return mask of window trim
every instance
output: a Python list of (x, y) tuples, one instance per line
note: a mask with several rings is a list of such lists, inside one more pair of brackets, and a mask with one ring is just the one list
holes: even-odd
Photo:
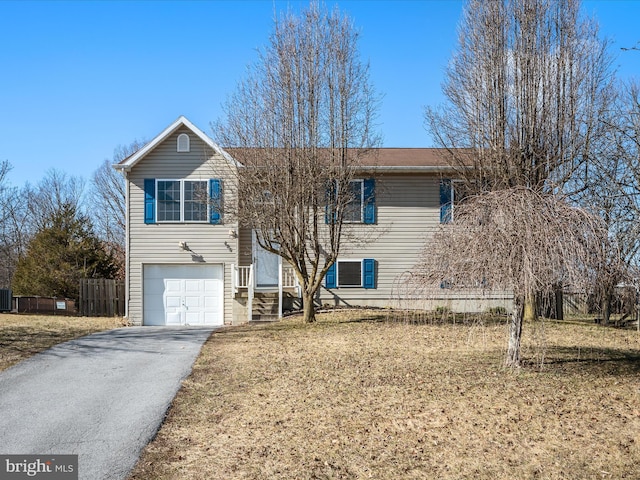
[[(368, 290), (377, 288), (376, 280), (377, 262), (374, 258), (366, 257), (365, 258), (359, 259), (348, 258), (335, 260), (327, 271), (325, 277), (325, 288), (329, 289), (350, 288), (360, 288)], [(361, 282), (360, 286), (352, 285), (342, 285), (341, 288), (338, 281), (339, 265), (337, 265), (342, 262), (353, 262), (360, 263), (361, 267)]]
[[(186, 133), (182, 133), (178, 135), (176, 142), (176, 151), (179, 153), (189, 153), (190, 151), (190, 136)], [(185, 139), (186, 137), (186, 141), (181, 142), (181, 139)]]
[[(160, 178), (155, 180), (155, 198), (156, 220), (157, 223), (168, 224), (177, 224), (192, 223), (203, 224), (210, 223), (211, 207), (210, 202), (205, 199), (206, 209), (206, 214), (203, 220), (185, 220), (185, 182), (198, 183), (204, 183), (206, 191), (206, 199), (210, 198), (210, 182), (206, 180), (196, 179), (180, 179)], [(180, 204), (179, 220), (160, 220), (160, 215), (159, 182), (179, 182), (180, 188), (180, 195), (179, 206)]]
[[(359, 220), (345, 220), (344, 203), (341, 201), (342, 215), (342, 221), (346, 224), (359, 224), (368, 225), (377, 223), (376, 202), (376, 181), (374, 176), (367, 178), (357, 178), (349, 180), (349, 182), (359, 182), (361, 185), (361, 195), (360, 199), (361, 205)], [(333, 180), (328, 183), (326, 191), (325, 220), (325, 224), (331, 224), (337, 221), (337, 203), (338, 180)]]
[[(356, 259), (347, 258), (345, 259), (340, 259), (335, 261), (336, 268), (335, 272), (336, 278), (336, 288), (363, 288), (364, 284), (364, 267), (363, 269), (364, 258)], [(360, 285), (340, 285), (340, 263), (356, 263), (360, 265)]]

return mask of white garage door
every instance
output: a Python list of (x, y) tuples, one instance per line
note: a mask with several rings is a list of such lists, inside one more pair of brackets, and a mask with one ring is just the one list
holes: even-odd
[(144, 289), (143, 298), (144, 304), (143, 325), (223, 325), (223, 265), (144, 265)]

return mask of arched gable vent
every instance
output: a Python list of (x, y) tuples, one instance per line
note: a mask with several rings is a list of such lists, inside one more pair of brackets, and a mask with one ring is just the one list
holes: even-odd
[(189, 152), (190, 150), (190, 138), (188, 134), (184, 133), (183, 133), (178, 136), (177, 141), (177, 152)]

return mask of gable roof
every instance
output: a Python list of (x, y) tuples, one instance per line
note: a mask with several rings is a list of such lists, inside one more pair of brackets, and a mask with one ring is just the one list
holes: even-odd
[[(448, 163), (445, 158), (446, 149), (432, 148), (378, 148), (369, 150), (362, 158), (360, 168), (364, 170), (387, 172), (445, 172), (455, 170)], [(238, 167), (243, 165), (232, 157), (233, 153), (243, 150), (239, 148), (229, 148), (227, 152), (217, 144), (207, 135), (184, 116), (180, 116), (152, 140), (139, 150), (112, 167), (122, 171), (129, 171), (151, 151), (181, 127), (186, 127), (190, 130), (216, 153), (224, 157), (230, 164)]]
[(197, 127), (184, 116), (180, 116), (171, 124), (153, 139), (138, 151), (113, 166), (115, 168), (122, 171), (129, 171), (151, 151), (181, 127), (186, 127), (190, 130), (216, 153), (220, 154), (233, 165), (238, 165), (234, 159), (201, 130)]

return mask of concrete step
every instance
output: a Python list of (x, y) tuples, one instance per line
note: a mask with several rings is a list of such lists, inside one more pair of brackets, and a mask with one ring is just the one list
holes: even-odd
[(253, 299), (252, 310), (252, 321), (278, 321), (278, 293), (270, 293), (256, 292), (256, 293)]

